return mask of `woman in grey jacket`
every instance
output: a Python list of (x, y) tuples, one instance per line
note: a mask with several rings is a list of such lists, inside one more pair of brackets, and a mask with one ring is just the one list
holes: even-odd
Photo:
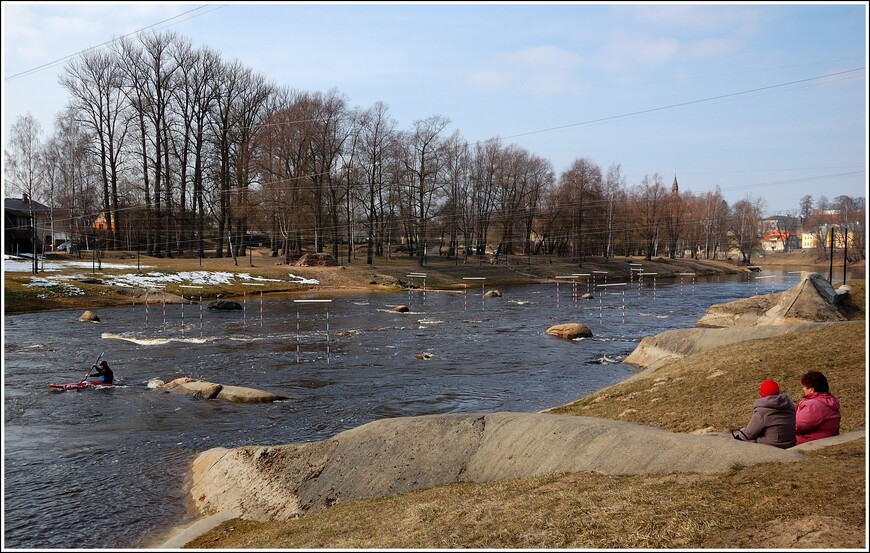
[(732, 434), (736, 439), (770, 445), (781, 448), (790, 448), (796, 444), (795, 421), (795, 408), (786, 394), (780, 393), (778, 384), (774, 381), (766, 380), (761, 385), (759, 391), (760, 398), (754, 401), (752, 415), (746, 427), (740, 429)]

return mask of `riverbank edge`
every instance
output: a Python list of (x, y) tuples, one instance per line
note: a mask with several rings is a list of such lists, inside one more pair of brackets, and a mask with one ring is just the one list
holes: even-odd
[[(436, 258), (421, 267), (414, 258), (398, 257), (378, 260), (373, 266), (361, 263), (330, 266), (265, 265), (261, 259), (256, 266), (237, 266), (227, 259), (209, 259), (203, 263), (197, 259), (146, 259), (144, 267), (150, 273), (175, 274), (190, 272), (222, 272), (247, 275), (252, 278), (268, 280), (254, 291), (245, 283), (198, 286), (195, 293), (183, 281), (168, 283), (160, 289), (110, 284), (110, 276), (129, 274), (129, 270), (111, 268), (113, 260), (129, 263), (129, 254), (119, 252), (106, 255), (104, 269), (86, 278), (73, 268), (36, 274), (4, 272), (4, 316), (65, 309), (89, 310), (143, 304), (150, 296), (154, 302), (179, 303), (194, 303), (223, 299), (237, 299), (256, 292), (268, 297), (326, 297), (379, 292), (390, 293), (410, 289), (450, 292), (473, 292), (479, 287), (489, 289), (534, 284), (576, 285), (591, 288), (603, 284), (631, 283), (644, 275), (649, 279), (665, 281), (679, 279), (688, 283), (692, 278), (755, 272), (759, 267), (721, 260), (652, 258), (648, 260), (642, 257), (588, 258), (580, 262), (559, 257), (527, 259), (516, 257), (505, 263), (461, 262), (444, 258)], [(66, 295), (32, 285), (32, 279), (65, 278), (78, 290)], [(317, 282), (317, 284), (299, 284), (299, 277)], [(805, 267), (822, 271), (822, 266)]]

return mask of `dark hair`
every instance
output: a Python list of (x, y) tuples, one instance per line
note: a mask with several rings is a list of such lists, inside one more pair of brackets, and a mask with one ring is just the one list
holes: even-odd
[(801, 377), (801, 384), (808, 388), (812, 388), (815, 392), (822, 393), (829, 393), (829, 387), (827, 379), (821, 372), (813, 370), (806, 373)]

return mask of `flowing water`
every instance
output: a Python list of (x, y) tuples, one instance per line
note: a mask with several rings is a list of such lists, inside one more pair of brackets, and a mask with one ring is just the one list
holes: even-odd
[[(620, 362), (645, 337), (671, 329), (692, 327), (710, 305), (787, 289), (799, 282), (799, 274), (682, 277), (664, 282), (648, 275), (642, 283), (566, 282), (502, 289), (503, 297), (483, 299), (484, 288), (473, 281), (465, 293), (421, 291), (334, 297), (261, 298), (254, 289), (242, 298), (243, 311), (217, 312), (195, 305), (139, 305), (97, 310), (101, 323), (79, 323), (80, 310), (4, 316), (4, 541), (9, 548), (146, 548), (173, 526), (191, 519), (186, 496), (190, 463), (198, 453), (210, 448), (284, 444), (325, 439), (345, 430), (382, 418), (440, 413), (535, 412), (566, 403), (634, 375), (637, 370)], [(263, 405), (202, 400), (148, 388), (151, 379), (167, 381), (183, 376), (270, 391), (289, 399)], [(47, 383), (80, 381), (101, 351), (124, 387), (53, 393)], [(567, 342), (543, 333), (550, 325), (571, 322), (586, 323), (595, 337)], [(410, 307), (406, 314), (391, 310), (399, 303)], [(589, 290), (594, 299), (579, 298)]]

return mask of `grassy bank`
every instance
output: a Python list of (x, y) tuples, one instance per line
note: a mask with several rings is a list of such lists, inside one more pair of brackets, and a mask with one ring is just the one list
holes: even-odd
[[(450, 485), (377, 500), (350, 502), (288, 522), (229, 521), (189, 543), (186, 547), (231, 549), (390, 548), (635, 548), (865, 549), (866, 545), (866, 443), (863, 439), (804, 454), (806, 458), (797, 464), (761, 464), (714, 475), (612, 476), (585, 473), (557, 475), (536, 479)], [(828, 376), (833, 393), (842, 401), (842, 432), (866, 427), (866, 324), (851, 324), (725, 346), (674, 362), (649, 375), (618, 384), (558, 409), (554, 412), (628, 421), (677, 432), (724, 431), (747, 423), (760, 381), (774, 377), (795, 402), (800, 398), (800, 375), (808, 369), (820, 369)], [(864, 319), (865, 281), (853, 281), (849, 300), (852, 319)]]
[[(595, 273), (596, 282), (626, 282), (632, 277), (632, 266), (656, 274), (657, 279), (676, 279), (681, 272), (705, 275), (726, 274), (746, 271), (745, 267), (722, 261), (655, 258), (649, 261), (642, 258), (587, 258), (582, 261), (552, 256), (502, 258), (497, 264), (487, 257), (460, 257), (430, 256), (422, 267), (416, 258), (400, 254), (375, 259), (372, 265), (367, 264), (363, 255), (350, 262), (341, 258), (339, 266), (306, 266), (286, 265), (262, 248), (243, 258), (151, 257), (129, 252), (107, 252), (98, 265), (85, 251), (81, 259), (75, 255), (57, 254), (48, 256), (47, 261), (79, 261), (82, 267), (68, 267), (38, 273), (4, 273), (4, 312), (9, 314), (68, 308), (94, 309), (143, 302), (147, 288), (112, 285), (112, 279), (123, 276), (173, 275), (177, 278), (149, 291), (152, 301), (161, 301), (161, 295), (184, 296), (187, 300), (208, 301), (217, 298), (241, 298), (245, 293), (329, 295), (349, 291), (394, 291), (407, 287), (425, 287), (429, 289), (459, 291), (468, 286), (480, 287), (480, 281), (464, 280), (470, 277), (483, 278), (486, 289), (556, 281), (557, 276)], [(229, 282), (191, 285), (195, 282), (184, 274), (227, 273)], [(426, 273), (426, 279), (408, 276), (414, 273)], [(252, 279), (256, 281), (256, 288), (251, 286)]]

